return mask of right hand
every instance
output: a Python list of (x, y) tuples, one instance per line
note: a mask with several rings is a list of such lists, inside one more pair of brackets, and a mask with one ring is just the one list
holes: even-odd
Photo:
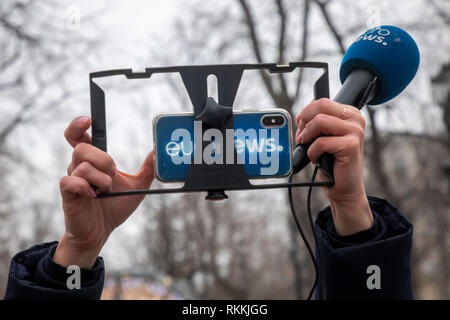
[[(296, 138), (297, 143), (312, 143), (308, 150), (308, 156), (314, 164), (324, 152), (334, 155), (334, 164), (333, 168), (335, 183), (332, 187), (328, 187), (323, 189), (329, 200), (335, 228), (339, 235), (347, 236), (370, 228), (373, 224), (373, 215), (370, 208), (365, 190), (363, 179), (363, 166), (364, 157), (363, 150), (365, 123), (364, 117), (358, 109), (350, 105), (344, 105), (325, 98), (309, 103), (296, 118), (298, 126)], [(318, 175), (319, 181), (329, 181), (320, 170)]]
[(116, 192), (139, 189), (148, 189), (154, 178), (153, 151), (150, 152), (136, 175), (130, 175), (118, 171), (112, 158), (106, 153), (90, 144), (91, 138), (87, 131), (91, 123), (91, 119), (87, 117), (80, 117), (74, 119), (65, 131), (65, 137), (74, 149), (71, 162), (67, 170), (67, 175), (60, 180), (60, 190), (62, 198), (66, 230), (55, 252), (53, 260), (62, 266), (77, 265), (83, 268), (92, 268), (99, 253), (112, 231), (125, 221), (137, 208), (145, 196), (140, 195), (126, 196), (96, 199), (96, 194), (92, 186), (97, 186), (100, 192)]

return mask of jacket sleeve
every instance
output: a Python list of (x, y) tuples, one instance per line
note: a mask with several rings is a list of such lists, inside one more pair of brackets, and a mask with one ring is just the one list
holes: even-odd
[(87, 300), (100, 299), (103, 287), (105, 270), (103, 259), (99, 256), (92, 269), (79, 269), (80, 280), (79, 285), (72, 289), (69, 289), (68, 282), (72, 283), (73, 278), (68, 278), (76, 273), (55, 263), (52, 259), (58, 242), (51, 242), (36, 245), (15, 255), (11, 261), (8, 282), (4, 299), (7, 300), (67, 300), (80, 299)]
[[(413, 226), (399, 211), (387, 201), (373, 197), (368, 197), (370, 207), (374, 217), (374, 225), (367, 230), (348, 236), (339, 236), (335, 231), (330, 208), (325, 208), (318, 214), (315, 225), (319, 250), (316, 250), (316, 257), (323, 262), (318, 264), (321, 269), (316, 294), (316, 299), (413, 299), (411, 279), (411, 253)], [(325, 274), (325, 281), (322, 280)]]

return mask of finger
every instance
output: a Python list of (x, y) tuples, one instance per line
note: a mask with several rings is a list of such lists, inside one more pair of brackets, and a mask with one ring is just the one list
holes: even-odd
[(345, 136), (334, 137), (328, 136), (320, 137), (315, 140), (308, 149), (307, 154), (312, 163), (316, 163), (321, 155), (326, 152), (334, 155), (335, 159), (339, 160), (342, 156), (359, 154), (360, 148), (362, 147), (361, 142), (358, 138), (352, 135), (347, 135)]
[(89, 144), (84, 143), (80, 143), (76, 145), (76, 146), (72, 155), (72, 164), (75, 169), (80, 163), (84, 162), (88, 162), (101, 171), (113, 177), (117, 171), (115, 164), (112, 158), (105, 152)]
[(153, 149), (147, 156), (136, 175), (132, 175), (119, 171), (121, 175), (129, 177), (134, 178), (134, 187), (138, 189), (148, 189), (150, 186), (154, 178), (154, 154)]
[(140, 168), (137, 174), (137, 178), (142, 188), (149, 188), (152, 181), (153, 181), (154, 177), (154, 154), (153, 149), (147, 156)]
[(341, 119), (346, 120), (350, 119), (359, 121), (364, 120), (359, 110), (353, 106), (341, 104), (326, 98), (321, 98), (310, 103), (302, 110), (300, 120), (305, 124), (312, 120), (316, 115), (320, 113), (324, 113)]
[(91, 136), (86, 132), (89, 128), (92, 120), (88, 117), (77, 117), (72, 121), (66, 129), (64, 133), (66, 139), (73, 148), (80, 143), (91, 143)]
[(110, 192), (112, 189), (112, 178), (108, 175), (99, 170), (92, 165), (88, 162), (83, 162), (75, 168), (71, 175), (74, 176), (80, 177), (88, 181), (91, 185), (95, 185), (100, 191), (105, 192)]
[(67, 174), (68, 176), (72, 175), (73, 170), (74, 172), (75, 167), (72, 162), (71, 162), (68, 167), (67, 170)]
[(300, 128), (298, 128), (295, 135), (295, 141), (298, 141), (299, 137), (301, 133), (301, 132)]
[(96, 198), (96, 193), (91, 186), (88, 181), (80, 177), (72, 176), (64, 176), (60, 181), (60, 190), (63, 200), (67, 201), (72, 199), (77, 196), (81, 196), (91, 198)]
[(296, 115), (296, 122), (297, 126), (299, 126), (299, 122), (301, 119), (301, 113), (300, 113)]
[(353, 134), (363, 140), (364, 134), (364, 129), (357, 125), (351, 122), (347, 121), (322, 113), (315, 116), (305, 127), (298, 136), (296, 140), (297, 143), (308, 143), (320, 135), (325, 135), (342, 136), (348, 134)]
[[(296, 115), (296, 123), (299, 128), (300, 125), (301, 117), (301, 113), (300, 113)], [(314, 100), (313, 98), (310, 102), (310, 103), (314, 101)]]
[(296, 116), (297, 126), (298, 128), (296, 134), (296, 139), (298, 136), (304, 128), (305, 127), (305, 123), (304, 122), (301, 118), (301, 114), (299, 114)]

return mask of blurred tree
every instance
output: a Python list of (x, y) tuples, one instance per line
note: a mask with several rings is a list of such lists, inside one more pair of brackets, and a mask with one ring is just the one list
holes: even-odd
[[(447, 134), (447, 156), (442, 158), (442, 169), (447, 179), (447, 211), (444, 210), (439, 221), (439, 233), (444, 237), (443, 241), (438, 241), (437, 245), (440, 252), (441, 262), (441, 266), (440, 270), (441, 276), (440, 280), (442, 284), (441, 291), (441, 297), (448, 299), (450, 296), (450, 281), (448, 280), (450, 277), (450, 250), (449, 241), (447, 235), (450, 226), (448, 214), (450, 210), (450, 140), (450, 63), (446, 63), (441, 69), (437, 75), (433, 78), (433, 82), (436, 99), (443, 111), (443, 116)], [(447, 15), (446, 20), (447, 25), (450, 25), (450, 20)]]
[[(301, 1), (275, 0), (267, 2), (262, 6), (255, 1), (237, 0), (227, 2), (197, 5), (193, 3), (190, 15), (185, 15), (177, 21), (174, 37), (167, 42), (173, 52), (184, 53), (175, 57), (164, 53), (163, 61), (180, 60), (184, 63), (211, 63), (224, 62), (239, 63), (251, 57), (256, 62), (275, 62), (282, 64), (292, 61), (315, 59), (339, 60), (347, 46), (355, 36), (365, 29), (369, 21), (368, 10), (369, 2), (305, 0)], [(366, 150), (366, 183), (368, 192), (388, 199), (402, 210), (417, 227), (413, 252), (413, 271), (416, 297), (430, 296), (427, 288), (442, 287), (443, 277), (438, 280), (425, 276), (424, 265), (431, 265), (433, 249), (443, 235), (445, 228), (442, 223), (448, 213), (447, 194), (440, 186), (440, 171), (424, 160), (432, 154), (434, 159), (440, 157), (442, 144), (446, 139), (439, 130), (432, 132), (426, 128), (420, 132), (411, 127), (406, 130), (393, 130), (378, 119), (387, 113), (391, 115), (398, 108), (399, 119), (404, 118), (401, 107), (408, 104), (410, 114), (415, 113), (415, 128), (421, 122), (425, 125), (433, 113), (421, 113), (424, 106), (434, 103), (424, 95), (419, 97), (409, 90), (403, 97), (387, 104), (384, 109), (367, 107), (368, 124)], [(302, 71), (292, 76), (285, 74), (271, 76), (263, 70), (251, 85), (239, 90), (247, 92), (253, 105), (263, 105), (266, 101), (264, 95), (251, 95), (258, 88), (262, 88), (275, 106), (284, 108), (293, 114), (297, 111), (296, 102), (307, 102), (302, 93), (303, 84), (313, 80)], [(432, 40), (421, 36), (434, 31), (442, 33), (448, 22), (448, 14), (442, 2), (434, 1), (430, 5), (425, 1), (416, 1), (409, 3), (413, 9), (426, 8), (426, 17), (439, 16), (441, 20), (412, 15), (405, 16), (399, 25), (420, 36), (419, 40), (432, 47)], [(304, 297), (307, 288), (302, 282), (306, 274), (308, 285), (312, 280), (311, 268), (305, 269), (305, 257), (300, 251), (299, 238), (291, 217), (287, 215), (293, 276), (292, 280), (295, 284), (295, 298)], [(441, 243), (440, 260), (446, 265), (447, 245)], [(421, 234), (425, 222), (433, 231), (433, 236)], [(325, 203), (321, 197), (315, 200), (315, 211)], [(297, 196), (297, 206), (302, 209), (304, 202)], [(378, 24), (387, 19), (385, 12), (382, 21), (371, 21)], [(405, 2), (395, 2), (399, 7), (405, 6)], [(441, 292), (440, 297), (448, 297), (448, 293)], [(309, 171), (300, 178), (307, 179)], [(378, 12), (383, 8), (381, 3), (377, 8)], [(322, 40), (311, 43), (312, 38)], [(428, 53), (424, 50), (421, 54), (426, 57)], [(427, 211), (426, 218), (420, 215)], [(405, 150), (402, 155), (397, 150)], [(432, 118), (434, 122), (442, 119)], [(447, 277), (445, 283), (450, 283)], [(420, 183), (413, 183), (419, 179)]]
[[(33, 176), (45, 181), (47, 173), (44, 169), (36, 169), (33, 156), (25, 153), (16, 134), (19, 128), (32, 128), (48, 114), (53, 124), (62, 114), (52, 111), (67, 105), (67, 100), (80, 92), (78, 86), (72, 82), (71, 71), (75, 67), (86, 62), (89, 55), (101, 43), (96, 32), (81, 32), (79, 7), (72, 5), (68, 6), (53, 0), (34, 1), (28, 0), (5, 0), (0, 2), (0, 102), (2, 106), (0, 110), (0, 178), (2, 182), (1, 192), (0, 205), (5, 211), (0, 217), (0, 231), (2, 238), (0, 247), (0, 296), (3, 291), (12, 251), (30, 244), (43, 241), (48, 236), (50, 216), (59, 203), (52, 198), (45, 202), (42, 197), (37, 200), (30, 199), (30, 207), (33, 223), (28, 234), (24, 236), (17, 232), (17, 223), (24, 220), (24, 211), (20, 220), (16, 214), (11, 214), (12, 208), (20, 208), (19, 192), (13, 193), (14, 185), (6, 182), (8, 177), (22, 170), (29, 179), (28, 185), (32, 186)], [(20, 191), (26, 191), (26, 187), (20, 187)], [(87, 21), (90, 18), (86, 15), (82, 17)], [(33, 139), (33, 135), (29, 134), (28, 138)]]

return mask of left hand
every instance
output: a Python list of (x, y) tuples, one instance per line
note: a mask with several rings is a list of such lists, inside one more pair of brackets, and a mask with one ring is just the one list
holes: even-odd
[(84, 117), (73, 119), (65, 132), (66, 139), (74, 148), (72, 160), (67, 170), (67, 175), (60, 180), (60, 185), (66, 230), (57, 247), (53, 257), (54, 261), (62, 266), (77, 265), (82, 268), (92, 268), (100, 251), (106, 242), (110, 234), (132, 214), (143, 199), (144, 195), (138, 195), (97, 199), (92, 185), (97, 186), (101, 192), (117, 192), (126, 190), (145, 189), (149, 188), (154, 177), (153, 152), (149, 153), (140, 169), (136, 175), (127, 174), (117, 170), (113, 159), (105, 152), (91, 145), (91, 138), (87, 131), (91, 124), (91, 119)]
[[(335, 159), (333, 168), (334, 172), (335, 186), (323, 189), (329, 200), (337, 233), (341, 235), (349, 235), (370, 228), (373, 223), (373, 216), (370, 209), (365, 191), (363, 180), (363, 149), (365, 120), (358, 109), (352, 106), (338, 103), (328, 99), (323, 98), (309, 103), (296, 118), (298, 128), (296, 136), (296, 143), (309, 143), (314, 141), (308, 149), (308, 156), (313, 164), (317, 163), (319, 157), (325, 152), (333, 154)], [(318, 181), (327, 181), (327, 177), (319, 170)]]

